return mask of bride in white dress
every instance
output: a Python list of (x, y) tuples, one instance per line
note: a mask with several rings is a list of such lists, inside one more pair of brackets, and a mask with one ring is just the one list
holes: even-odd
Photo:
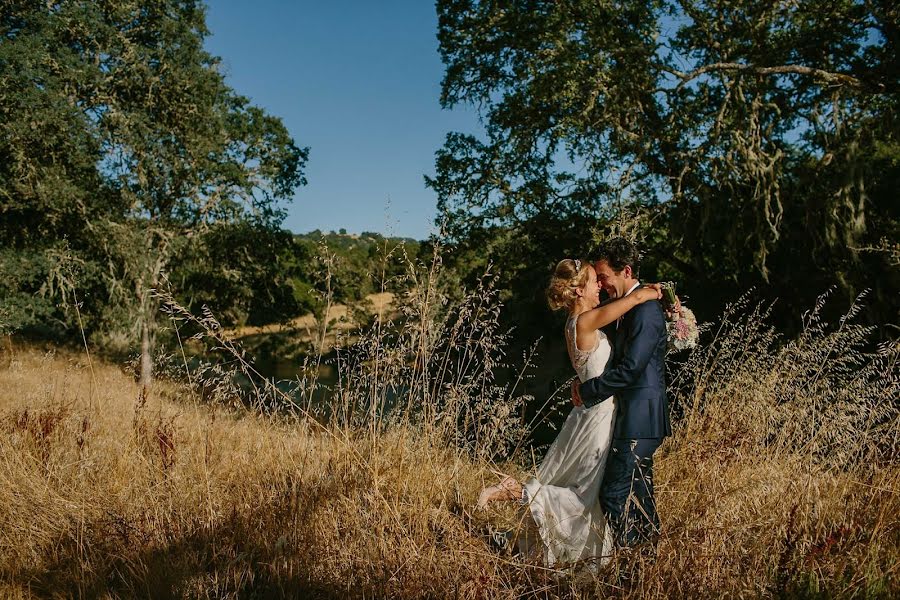
[[(519, 500), (528, 507), (539, 534), (547, 565), (610, 555), (612, 542), (599, 501), (599, 493), (611, 440), (615, 409), (614, 398), (610, 398), (592, 408), (574, 407), (534, 476), (522, 484), (510, 477), (482, 491), (478, 501), (480, 509), (495, 500)], [(548, 301), (553, 310), (565, 308), (569, 312), (565, 332), (569, 357), (580, 381), (586, 381), (602, 374), (612, 354), (610, 343), (600, 328), (613, 323), (637, 304), (660, 297), (659, 285), (639, 288), (627, 296), (599, 306), (599, 287), (593, 266), (580, 260), (566, 259), (556, 265), (547, 293)]]

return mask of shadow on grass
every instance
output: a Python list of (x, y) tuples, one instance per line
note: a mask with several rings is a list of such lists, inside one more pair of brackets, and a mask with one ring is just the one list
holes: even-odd
[(103, 596), (168, 598), (201, 597), (277, 598), (281, 597), (332, 598), (373, 595), (374, 590), (357, 587), (349, 591), (345, 585), (315, 577), (316, 541), (310, 538), (310, 522), (324, 499), (324, 493), (300, 489), (299, 482), (286, 484), (283, 480), (273, 485), (280, 488), (277, 499), (242, 512), (235, 510), (210, 525), (199, 522), (170, 526), (151, 534), (126, 518), (114, 515), (85, 525), (80, 535), (70, 532), (46, 546), (43, 551), (45, 562), (41, 567), (0, 574), (0, 580), (28, 590), (39, 597), (99, 597)]

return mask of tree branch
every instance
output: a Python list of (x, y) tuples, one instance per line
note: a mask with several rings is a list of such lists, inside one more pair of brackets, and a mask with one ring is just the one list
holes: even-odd
[(677, 77), (681, 80), (675, 90), (679, 89), (691, 81), (709, 72), (726, 71), (747, 72), (759, 75), (795, 74), (809, 76), (833, 84), (843, 85), (859, 89), (867, 87), (863, 82), (853, 76), (800, 65), (786, 65), (767, 67), (761, 67), (742, 63), (724, 62), (719, 62), (702, 66), (688, 73), (665, 67), (665, 71)]

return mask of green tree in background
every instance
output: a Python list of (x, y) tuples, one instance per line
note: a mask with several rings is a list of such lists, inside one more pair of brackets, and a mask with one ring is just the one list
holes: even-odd
[(897, 318), (900, 283), (896, 261), (885, 246), (900, 237), (897, 192), (900, 176), (898, 128), (898, 10), (895, 3), (878, 1), (726, 2), (659, 0), (608, 2), (589, 0), (525, 0), (517, 1), (439, 0), (439, 47), (446, 66), (441, 101), (446, 108), (464, 102), (479, 107), (486, 130), (485, 138), (451, 132), (437, 156), (435, 176), (428, 181), (438, 194), (441, 218), (463, 264), (495, 259), (518, 297), (541, 287), (554, 259), (587, 253), (589, 240), (614, 231), (628, 209), (642, 215), (643, 231), (631, 232), (644, 239), (650, 276), (678, 278), (709, 311), (751, 286), (759, 285), (765, 294), (807, 307), (815, 296), (836, 283), (848, 298), (867, 287), (875, 290), (870, 320), (881, 325)]
[(283, 217), (279, 202), (291, 199), (295, 187), (305, 183), (302, 173), (308, 150), (297, 148), (282, 123), (228, 88), (215, 58), (202, 49), (206, 30), (203, 3), (185, 0), (160, 0), (151, 2), (6, 2), (0, 17), (0, 116), (3, 122), (0, 143), (0, 235), (5, 245), (33, 257), (61, 247), (75, 254), (79, 265), (93, 264), (103, 285), (95, 291), (97, 305), (106, 303), (123, 314), (141, 341), (141, 388), (148, 391), (152, 372), (151, 354), (158, 308), (151, 292), (179, 255), (192, 245), (216, 224), (247, 222), (258, 228), (277, 229)]
[[(408, 262), (416, 259), (420, 250), (420, 242), (409, 238), (386, 237), (376, 232), (363, 232), (358, 234), (315, 231), (295, 236), (297, 243), (304, 248), (305, 257), (313, 257), (315, 265), (306, 268), (307, 272), (322, 271), (326, 257), (333, 256), (334, 260), (330, 261), (331, 291), (336, 301), (344, 303), (358, 302), (370, 294), (384, 291), (395, 292), (407, 289), (407, 282), (401, 281), (407, 272)], [(326, 292), (320, 284), (312, 284), (319, 294)]]
[(203, 306), (215, 307), (216, 318), (226, 325), (242, 324), (257, 325), (283, 321), (311, 311), (313, 307), (309, 291), (312, 286), (306, 282), (312, 261), (306, 246), (289, 231), (263, 226), (248, 221), (215, 223), (201, 235), (193, 238), (172, 269), (171, 283), (186, 307), (196, 312)]

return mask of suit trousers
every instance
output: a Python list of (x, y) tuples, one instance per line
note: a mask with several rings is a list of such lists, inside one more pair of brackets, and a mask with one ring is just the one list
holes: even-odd
[(617, 547), (633, 546), (646, 542), (655, 542), (660, 526), (655, 503), (653, 483), (653, 462), (652, 455), (662, 442), (663, 438), (650, 438), (648, 439), (613, 439), (601, 489), (601, 503), (613, 533), (613, 537)]

